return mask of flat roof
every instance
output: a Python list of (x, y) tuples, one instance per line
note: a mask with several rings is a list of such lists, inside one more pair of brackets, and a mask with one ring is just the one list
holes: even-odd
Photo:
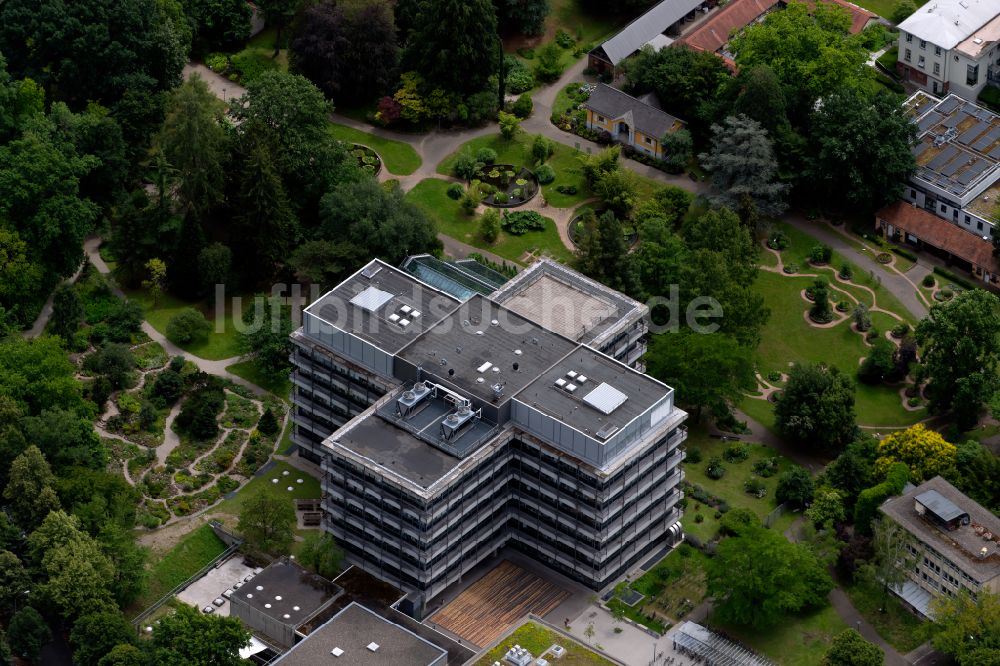
[(314, 666), (318, 664), (348, 664), (355, 666), (428, 666), (437, 663), (443, 663), (448, 652), (423, 638), (357, 603), (353, 602), (274, 662), (289, 666)]
[(283, 624), (298, 627), (325, 606), (336, 596), (339, 588), (328, 580), (309, 572), (296, 563), (281, 559), (274, 562), (234, 593), (233, 597)]
[(904, 102), (904, 109), (910, 114), (918, 128), (918, 140), (911, 150), (918, 165), (912, 180), (933, 185), (947, 193), (950, 198), (964, 198), (996, 181), (1000, 176), (1000, 116), (985, 108), (952, 94), (941, 100), (935, 100), (922, 92), (914, 95)]
[[(922, 542), (934, 548), (979, 582), (984, 584), (1000, 575), (1000, 518), (965, 495), (942, 477), (937, 476), (901, 495), (888, 500), (880, 507), (883, 512), (910, 532)], [(915, 505), (918, 497), (923, 496), (934, 490), (938, 496), (969, 514), (970, 523), (951, 530), (945, 529), (918, 514)], [(991, 535), (989, 539), (983, 537), (987, 533)], [(985, 547), (986, 553), (981, 555)]]
[(495, 292), (491, 297), (497, 302), (546, 328), (573, 340), (587, 344), (599, 344), (625, 326), (629, 326), (647, 313), (646, 306), (557, 262), (545, 259), (537, 261)]
[(898, 26), (901, 32), (912, 34), (944, 49), (952, 49), (982, 28), (1000, 13), (1000, 5), (989, 0), (935, 0), (918, 9)]
[(432, 329), (399, 352), (398, 357), (420, 368), (440, 383), (467, 397), (490, 403), (495, 402), (492, 385), (504, 383), (503, 400), (518, 392), (542, 372), (568, 354), (577, 346), (575, 342), (546, 329), (517, 313), (477, 294), (435, 325)]
[[(582, 432), (593, 436), (609, 427), (620, 429), (661, 400), (671, 391), (669, 387), (654, 379), (589, 348), (581, 347), (542, 374), (516, 396), (518, 400), (539, 410)], [(625, 398), (607, 413), (597, 405), (599, 400), (587, 400), (592, 396), (599, 398), (605, 394), (614, 397), (602, 384), (606, 385)], [(577, 387), (570, 393), (570, 385)], [(581, 374), (587, 379), (581, 381)], [(610, 403), (618, 402), (620, 397)]]
[(306, 312), (314, 315), (343, 331), (351, 333), (390, 354), (397, 352), (457, 306), (461, 301), (422, 282), (408, 272), (396, 268), (376, 258), (353, 275), (306, 308)]

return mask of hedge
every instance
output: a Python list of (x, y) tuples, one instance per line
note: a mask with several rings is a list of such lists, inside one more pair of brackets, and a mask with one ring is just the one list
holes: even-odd
[(884, 482), (860, 492), (855, 507), (854, 523), (856, 532), (870, 534), (872, 530), (872, 522), (876, 516), (880, 505), (889, 497), (900, 494), (909, 480), (909, 469), (906, 463), (895, 463), (889, 470)]
[(968, 281), (955, 275), (952, 273), (940, 267), (934, 267), (933, 272), (945, 279), (967, 290), (977, 288)]
[(892, 245), (891, 250), (892, 252), (915, 263), (918, 261), (917, 256), (912, 252), (906, 249)]

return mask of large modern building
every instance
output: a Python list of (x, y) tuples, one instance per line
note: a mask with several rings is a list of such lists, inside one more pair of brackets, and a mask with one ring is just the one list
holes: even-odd
[(904, 103), (904, 107), (917, 125), (919, 139), (912, 149), (918, 168), (903, 189), (904, 199), (989, 241), (1000, 190), (1000, 116), (954, 94), (938, 99), (918, 91)]
[(924, 5), (899, 25), (897, 70), (904, 79), (935, 95), (958, 94), (964, 98), (974, 100), (988, 83), (996, 82), (998, 61), (997, 42), (1000, 37), (1000, 3), (989, 0), (935, 0)]
[(596, 590), (608, 585), (646, 555), (682, 540), (679, 509), (684, 412), (674, 406), (674, 390), (598, 350), (604, 348), (629, 360), (628, 350), (645, 332), (642, 307), (580, 277), (567, 283), (568, 271), (548, 262), (527, 270), (491, 297), (478, 293), (462, 301), (424, 283), (411, 274), (375, 260), (304, 310), (303, 327), (293, 334), (294, 438), (304, 456), (323, 462), (324, 527), (338, 539), (350, 561), (408, 591), (407, 606), (419, 617), (427, 602), (504, 546), (513, 546)]
[(964, 589), (974, 598), (981, 591), (1000, 592), (1000, 520), (991, 512), (963, 494), (942, 477), (936, 477), (882, 504), (881, 511), (913, 535), (917, 545), (911, 551), (917, 558), (916, 566), (909, 573), (909, 580), (894, 590), (908, 605), (924, 616), (932, 615), (930, 603), (935, 596), (953, 595)]

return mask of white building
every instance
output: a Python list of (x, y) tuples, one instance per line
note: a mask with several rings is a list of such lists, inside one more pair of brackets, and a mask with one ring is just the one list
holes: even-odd
[(934, 94), (941, 95), (956, 93), (964, 98), (975, 100), (988, 82), (1000, 82), (997, 43), (1000, 38), (1000, 3), (996, 0), (931, 0), (899, 25), (899, 50), (897, 70), (904, 79)]

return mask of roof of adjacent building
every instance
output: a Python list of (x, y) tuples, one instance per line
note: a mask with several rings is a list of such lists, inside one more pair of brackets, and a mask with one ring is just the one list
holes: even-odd
[(647, 314), (648, 307), (596, 281), (586, 277), (551, 259), (541, 259), (520, 273), (493, 294), (492, 298), (499, 303), (548, 329), (577, 341), (597, 346)]
[(998, 263), (993, 254), (993, 244), (979, 236), (912, 204), (900, 201), (882, 209), (875, 215), (881, 219), (929, 244), (991, 272), (998, 272)]
[(912, 178), (945, 190), (950, 198), (964, 198), (996, 181), (1000, 176), (1000, 116), (985, 108), (952, 94), (940, 100), (921, 92), (913, 95), (904, 102), (904, 107), (918, 127), (918, 141), (912, 149), (918, 169)]
[[(984, 584), (1000, 575), (1000, 518), (962, 493), (939, 475), (927, 481), (900, 496), (889, 499), (880, 507), (882, 511), (912, 534), (921, 542), (933, 548), (979, 582)], [(949, 531), (917, 513), (916, 504), (917, 498), (931, 491), (935, 491), (939, 497), (957, 507), (971, 519), (968, 524)]]
[(655, 108), (622, 91), (600, 82), (584, 104), (584, 108), (615, 120), (622, 119), (634, 129), (658, 140), (667, 134), (683, 126), (683, 122), (661, 110)]
[(614, 36), (600, 46), (611, 63), (616, 66), (648, 43), (654, 42), (656, 38), (702, 4), (705, 0), (662, 0), (648, 11), (630, 23)]
[(317, 664), (349, 664), (353, 666), (428, 666), (445, 661), (446, 651), (423, 638), (357, 603), (351, 603), (275, 662), (284, 666), (313, 666)]
[(952, 49), (981, 29), (1000, 13), (1000, 6), (992, 0), (934, 0), (920, 8), (898, 26), (901, 32), (908, 33), (948, 50)]
[(752, 22), (778, 5), (781, 0), (733, 0), (678, 41), (692, 49), (710, 52), (717, 52), (728, 43), (733, 33), (743, 29)]
[(463, 260), (452, 262), (442, 261), (430, 255), (423, 254), (408, 257), (401, 265), (402, 269), (412, 274), (422, 281), (463, 301), (477, 293), (489, 295), (508, 281), (507, 277), (473, 260)]
[[(460, 304), (458, 299), (421, 281), (409, 273), (380, 260), (375, 259), (306, 308), (306, 312), (314, 315), (340, 330), (352, 334), (393, 355)], [(399, 325), (401, 310), (405, 307), (420, 314), (415, 317), (409, 316), (405, 327)]]
[(284, 624), (297, 627), (306, 621), (331, 602), (337, 595), (339, 588), (329, 581), (308, 571), (296, 563), (283, 559), (279, 559), (267, 567), (250, 582), (235, 592), (233, 598)]

